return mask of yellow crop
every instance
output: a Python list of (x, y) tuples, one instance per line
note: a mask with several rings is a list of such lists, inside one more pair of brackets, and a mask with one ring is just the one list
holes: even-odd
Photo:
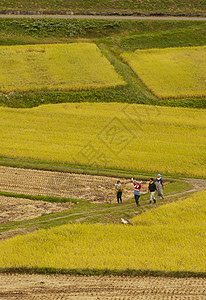
[(175, 48), (161, 49), (137, 50), (133, 53), (125, 53), (121, 55), (124, 59), (137, 74), (139, 77), (152, 92), (160, 98), (174, 98), (197, 97), (201, 97), (206, 96), (206, 45), (201, 47), (189, 47)]
[(20, 92), (31, 90), (38, 90), (42, 89), (55, 90), (77, 90), (93, 88), (114, 87), (125, 83), (121, 76), (117, 74), (114, 68), (102, 54), (97, 46), (91, 43), (73, 43), (71, 44), (32, 45), (16, 46), (0, 46), (0, 91), (5, 92), (11, 92), (15, 91)]
[(159, 107), (133, 104), (129, 105), (114, 103), (72, 103), (64, 104), (46, 105), (29, 109), (22, 109), (0, 108), (0, 156), (23, 157), (63, 162), (77, 163), (131, 169), (160, 172), (165, 172), (198, 176), (205, 176), (206, 121), (205, 110), (198, 109)]
[(206, 262), (206, 223), (205, 219), (206, 207), (206, 191), (196, 193), (195, 195), (176, 204), (171, 204), (135, 218), (137, 226), (114, 225), (74, 224), (70, 224), (46, 230), (41, 230), (35, 233), (24, 236), (17, 236), (9, 240), (0, 242), (0, 268), (39, 267), (44, 267), (70, 269), (110, 269), (122, 270), (131, 269), (171, 271), (182, 271), (205, 272)]

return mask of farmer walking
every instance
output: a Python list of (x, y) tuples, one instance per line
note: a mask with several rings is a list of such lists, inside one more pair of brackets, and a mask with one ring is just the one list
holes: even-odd
[(140, 194), (141, 184), (141, 180), (140, 183), (135, 180), (136, 179), (131, 178), (132, 181), (134, 186), (134, 193), (135, 201), (138, 207), (139, 205), (140, 207), (139, 202)]
[(153, 199), (154, 203), (156, 203), (156, 200), (154, 195), (156, 190), (156, 186), (153, 180), (153, 178), (150, 178), (150, 181), (148, 187), (148, 191), (150, 194), (150, 203), (151, 205)]
[(164, 198), (163, 192), (164, 186), (163, 181), (161, 175), (162, 174), (158, 174), (156, 181), (156, 186), (157, 196), (157, 200), (161, 199), (160, 198), (160, 196), (163, 200)]
[(115, 190), (117, 194), (117, 202), (120, 203), (121, 202), (122, 204), (122, 195), (123, 187), (121, 183), (120, 184), (120, 180), (119, 179), (115, 185)]

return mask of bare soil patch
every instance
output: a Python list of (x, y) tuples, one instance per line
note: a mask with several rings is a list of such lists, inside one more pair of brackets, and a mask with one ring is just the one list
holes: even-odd
[[(0, 166), (0, 190), (15, 193), (30, 195), (38, 195), (62, 197), (87, 200), (96, 203), (116, 203), (116, 194), (114, 188), (116, 183), (119, 178), (91, 175), (57, 172), (34, 170), (6, 167)], [(122, 179), (120, 180), (125, 187), (123, 193), (123, 200), (127, 200), (133, 198), (133, 185), (130, 180)], [(147, 183), (143, 181), (141, 190), (144, 194), (147, 190)]]
[(9, 222), (14, 221), (20, 221), (34, 218), (38, 217), (55, 212), (60, 212), (66, 210), (68, 210), (72, 205), (72, 203), (51, 203), (43, 201), (33, 201), (28, 199), (8, 197), (0, 196), (0, 224)]
[(126, 300), (137, 299), (158, 300), (162, 299), (197, 300), (195, 299), (201, 300), (206, 299), (206, 278), (189, 278), (137, 277), (104, 277), (68, 276), (64, 275), (60, 276), (32, 275), (20, 275), (16, 274), (10, 275), (1, 274), (0, 277), (1, 286), (0, 295), (0, 299), (47, 299), (85, 299), (89, 300), (100, 299), (111, 299)]

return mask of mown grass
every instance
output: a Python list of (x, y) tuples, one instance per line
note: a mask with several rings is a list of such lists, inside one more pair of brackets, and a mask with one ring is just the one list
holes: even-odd
[(137, 50), (133, 53), (126, 53), (122, 54), (123, 59), (125, 60), (138, 75), (141, 80), (147, 85), (151, 91), (161, 99), (173, 98), (206, 97), (206, 72), (205, 74), (206, 66), (206, 46), (202, 47), (174, 48), (161, 49)]
[(206, 191), (201, 191), (186, 199), (173, 204), (166, 205), (157, 209), (137, 217), (134, 219), (135, 226), (114, 225), (80, 224), (69, 224), (47, 230), (41, 230), (35, 233), (24, 236), (18, 236), (8, 240), (0, 242), (0, 266), (2, 270), (6, 271), (6, 269), (17, 270), (20, 268), (33, 269), (41, 269), (45, 271), (52, 268), (54, 272), (60, 272), (66, 270), (77, 272), (77, 270), (99, 270), (102, 272), (109, 269), (111, 273), (128, 271), (133, 270), (145, 272), (163, 272), (177, 274), (181, 272), (190, 273), (195, 272), (205, 274), (205, 266), (206, 256), (205, 239), (206, 225), (205, 221), (206, 205)]
[(142, 1), (130, 0), (132, 1), (123, 0), (119, 1), (115, 0), (111, 1), (107, 0), (89, 0), (85, 1), (77, 0), (76, 1), (68, 0), (59, 1), (55, 0), (44, 1), (42, 0), (38, 0), (34, 2), (31, 0), (22, 0), (24, 1), (16, 0), (15, 1), (9, 0), (1, 0), (0, 10), (18, 10), (22, 11), (27, 10), (46, 12), (57, 12), (74, 11), (87, 12), (91, 11), (102, 12), (129, 12), (127, 13), (136, 12), (141, 12), (160, 13), (158, 12), (169, 14), (176, 13), (180, 13), (184, 14), (191, 13), (205, 12), (205, 5), (204, 1), (184, 0), (165, 1), (157, 0), (146, 1)]
[(85, 165), (126, 169), (151, 172), (163, 172), (163, 173), (205, 177), (205, 111), (196, 109), (156, 107), (141, 105), (129, 105), (113, 103), (84, 103), (74, 104), (76, 103), (41, 106), (33, 109), (20, 109), (0, 108), (1, 137), (0, 144), (0, 155), (5, 156), (22, 157), (43, 160), (73, 163)]

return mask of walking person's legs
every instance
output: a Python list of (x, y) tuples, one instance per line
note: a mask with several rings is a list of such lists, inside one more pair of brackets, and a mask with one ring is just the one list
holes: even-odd
[(122, 202), (122, 192), (120, 192), (120, 199), (119, 197), (121, 204)]
[(120, 191), (118, 192), (117, 193), (117, 202), (120, 203), (121, 202), (122, 204), (122, 192)]
[(138, 207), (139, 205), (139, 201), (140, 195), (135, 195), (135, 200)]
[(154, 194), (156, 192), (150, 192), (150, 204), (151, 204), (153, 199), (154, 203), (156, 203), (155, 197)]
[(160, 198), (164, 199), (164, 195), (163, 194), (162, 189), (157, 189), (157, 200), (161, 199)]
[(119, 203), (119, 193), (117, 191), (117, 203)]

